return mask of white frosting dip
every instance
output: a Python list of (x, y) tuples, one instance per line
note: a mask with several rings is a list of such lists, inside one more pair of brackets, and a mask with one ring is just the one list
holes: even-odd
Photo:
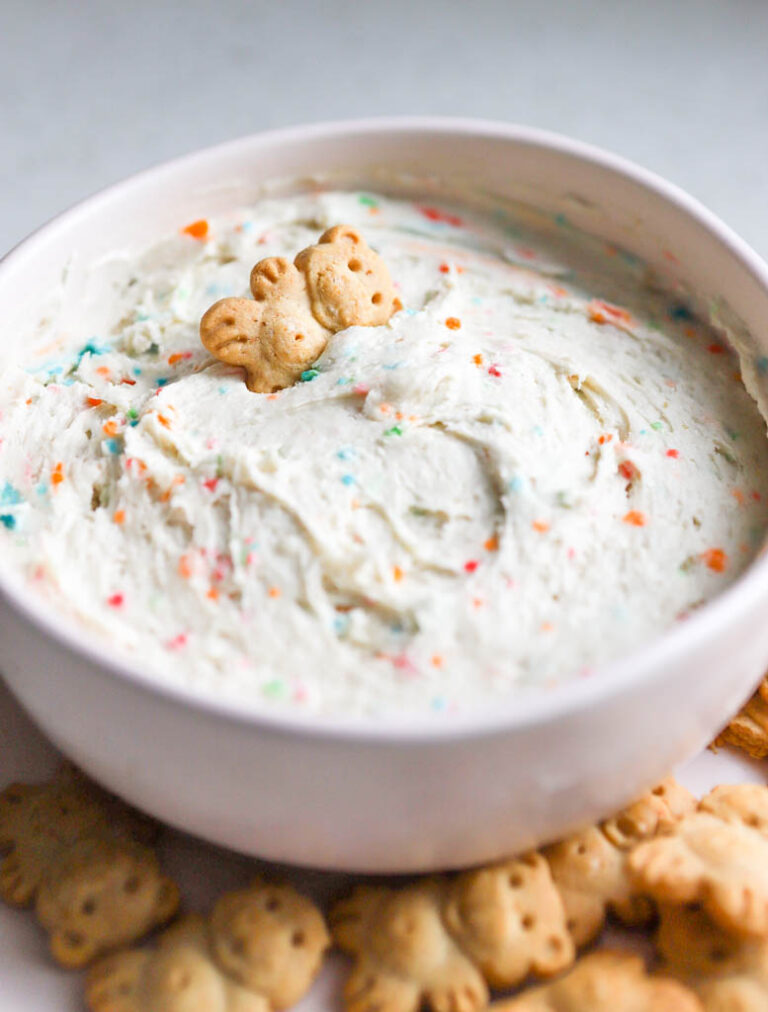
[[(594, 665), (636, 648), (729, 584), (753, 558), (765, 532), (768, 461), (765, 421), (739, 378), (740, 362), (715, 331), (695, 319), (687, 303), (643, 287), (643, 264), (561, 227), (531, 238), (507, 220), (349, 192), (272, 199), (211, 225), (204, 239), (179, 234), (142, 255), (110, 264), (112, 325), (99, 334), (59, 332), (55, 316), (37, 335), (25, 361), (5, 364), (0, 385), (0, 552), (75, 621), (96, 630), (164, 680), (251, 704), (265, 699), (329, 713), (449, 712), (590, 673)], [(329, 225), (353, 223), (385, 258), (406, 308), (381, 328), (351, 328), (335, 336), (304, 382), (272, 396), (249, 393), (239, 372), (212, 361), (198, 340), (198, 319), (217, 297), (246, 294), (249, 270), (262, 256), (295, 254)]]

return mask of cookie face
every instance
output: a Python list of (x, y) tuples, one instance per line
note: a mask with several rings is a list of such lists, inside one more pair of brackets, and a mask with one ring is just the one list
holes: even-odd
[(738, 823), (727, 823), (706, 812), (698, 812), (685, 818), (663, 835), (639, 845), (630, 855), (629, 868), (637, 886), (659, 902), (676, 903), (699, 903), (714, 921), (726, 930), (742, 935), (762, 936), (768, 933), (768, 840), (756, 830)]
[(603, 950), (581, 959), (569, 973), (555, 983), (528, 991), (518, 998), (494, 1003), (490, 1008), (496, 1012), (704, 1012), (701, 1003), (692, 991), (676, 981), (648, 974), (641, 958), (626, 953)]
[(353, 326), (381, 325), (387, 322), (395, 310), (395, 290), (386, 266), (379, 256), (370, 248), (357, 230), (351, 226), (339, 225), (327, 230), (320, 238), (317, 244), (301, 252), (294, 263), (305, 276), (313, 314), (322, 325), (334, 332)]
[(753, 828), (768, 839), (768, 787), (758, 784), (742, 784), (738, 785), (719, 785), (699, 802), (699, 810), (711, 814), (724, 821), (737, 823)]
[(448, 927), (464, 952), (474, 960), (491, 986), (503, 988), (514, 986), (531, 973), (544, 977), (559, 972), (574, 960), (574, 946), (566, 926), (565, 910), (545, 859), (539, 854), (531, 853), (520, 858), (460, 875), (453, 885), (445, 916)]
[(76, 967), (85, 965), (96, 956), (117, 946), (131, 943), (171, 917), (178, 907), (179, 897), (175, 884), (161, 874), (156, 857), (152, 851), (138, 844), (95, 836), (79, 841), (66, 850), (44, 874), (37, 897), (36, 912), (41, 924), (49, 931), (52, 955), (62, 965)]
[(216, 903), (211, 918), (211, 943), (217, 962), (228, 975), (244, 987), (262, 994), (274, 1008), (281, 1009), (293, 1004), (306, 992), (317, 973), (330, 938), (321, 914), (313, 903), (290, 886), (269, 884), (257, 880), (249, 889), (226, 894)]

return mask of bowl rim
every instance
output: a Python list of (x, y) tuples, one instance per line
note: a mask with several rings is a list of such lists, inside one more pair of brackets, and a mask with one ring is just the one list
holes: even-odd
[[(84, 626), (76, 631), (64, 612), (51, 607), (16, 573), (0, 566), (0, 599), (48, 638), (89, 662), (102, 675), (119, 679), (173, 704), (235, 724), (278, 734), (383, 745), (409, 743), (440, 744), (471, 738), (503, 735), (575, 714), (652, 680), (694, 650), (717, 640), (757, 596), (768, 597), (768, 557), (762, 550), (732, 584), (686, 618), (626, 655), (589, 669), (590, 677), (572, 679), (551, 689), (545, 687), (476, 705), (464, 714), (418, 713), (371, 715), (295, 711), (279, 704), (215, 698), (212, 693), (162, 681), (124, 651), (119, 658), (109, 655), (109, 644)], [(215, 160), (239, 150), (297, 142), (391, 133), (449, 134), (459, 138), (497, 139), (552, 150), (607, 170), (656, 194), (705, 228), (768, 293), (768, 263), (705, 205), (675, 184), (624, 157), (566, 135), (521, 124), (476, 118), (429, 116), (390, 116), (361, 119), (335, 120), (261, 131), (165, 160), (97, 191), (48, 220), (0, 257), (0, 273), (36, 254), (37, 247), (80, 216), (88, 215), (128, 191), (158, 181), (184, 167)]]

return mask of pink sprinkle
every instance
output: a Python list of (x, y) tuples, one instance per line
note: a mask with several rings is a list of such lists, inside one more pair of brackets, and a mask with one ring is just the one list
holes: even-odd
[(187, 634), (182, 633), (169, 640), (166, 644), (166, 649), (171, 650), (176, 650), (185, 647), (187, 643)]
[(415, 675), (418, 673), (414, 664), (406, 653), (402, 653), (392, 657), (392, 665), (398, 670), (410, 675)]
[(575, 548), (571, 547), (569, 547), (567, 553), (567, 559), (572, 560), (576, 558), (576, 552)]
[(502, 374), (500, 370), (497, 365), (494, 364), (489, 367), (488, 371), (489, 375), (496, 377), (501, 377)]
[(293, 698), (295, 702), (300, 703), (306, 701), (307, 697), (307, 690), (303, 686), (299, 686), (294, 690)]
[(213, 493), (216, 489), (219, 479), (215, 477), (203, 481), (204, 487)]
[(121, 593), (116, 593), (107, 598), (107, 604), (114, 608), (118, 608), (122, 606), (124, 602), (124, 595)]
[(362, 384), (356, 384), (353, 388), (353, 392), (358, 395), (365, 396), (369, 393), (370, 388), (366, 385), (361, 383)]
[(479, 565), (479, 560), (470, 560), (464, 564), (464, 568), (467, 573), (474, 573), (477, 569)]
[(211, 450), (216, 448), (218, 445), (218, 440), (214, 437), (210, 437), (206, 442), (206, 448)]
[(679, 458), (679, 451), (676, 449), (669, 449), (666, 453), (667, 457), (675, 459)]

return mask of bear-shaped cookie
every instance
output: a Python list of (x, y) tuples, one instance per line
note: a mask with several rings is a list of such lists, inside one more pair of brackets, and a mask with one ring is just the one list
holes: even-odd
[(355, 229), (348, 226), (336, 226), (324, 232), (318, 243), (300, 252), (293, 262), (281, 257), (268, 258), (257, 263), (251, 272), (250, 285), (253, 298), (226, 298), (212, 305), (200, 320), (200, 335), (203, 345), (220, 361), (245, 369), (247, 387), (254, 392), (271, 393), (291, 385), (321, 356), (330, 335), (352, 325), (376, 325), (386, 323), (398, 305), (386, 266)]
[(322, 916), (316, 905), (290, 887), (256, 880), (249, 888), (223, 895), (208, 918), (198, 915), (188, 916), (164, 932), (155, 948), (124, 950), (100, 961), (89, 970), (86, 986), (87, 1005), (94, 1012), (276, 1012), (293, 1004), (306, 993), (318, 972), (330, 939)]
[(82, 967), (98, 956), (119, 946), (132, 943), (173, 916), (179, 906), (179, 892), (174, 882), (162, 874), (154, 850), (136, 842), (95, 835), (81, 839), (65, 850), (46, 870), (42, 878), (36, 900), (36, 914), (42, 926), (49, 932), (52, 956), (61, 964), (70, 967)]
[(564, 911), (546, 862), (540, 855), (531, 854), (449, 878), (433, 878), (399, 889), (361, 887), (331, 911), (332, 932), (338, 945), (356, 958), (344, 990), (348, 1012), (415, 1012), (425, 1005), (436, 1011), (476, 1012), (488, 1002), (488, 985), (503, 988), (514, 987), (531, 973), (544, 977), (562, 970), (574, 960), (574, 947), (566, 928)]
[(150, 843), (156, 834), (156, 824), (89, 781), (72, 766), (66, 763), (50, 782), (39, 784), (13, 783), (0, 793), (0, 851), (6, 854), (0, 865), (0, 898), (15, 906), (27, 906), (33, 903), (46, 870), (62, 851), (84, 837), (96, 832), (110, 835), (115, 838)]

